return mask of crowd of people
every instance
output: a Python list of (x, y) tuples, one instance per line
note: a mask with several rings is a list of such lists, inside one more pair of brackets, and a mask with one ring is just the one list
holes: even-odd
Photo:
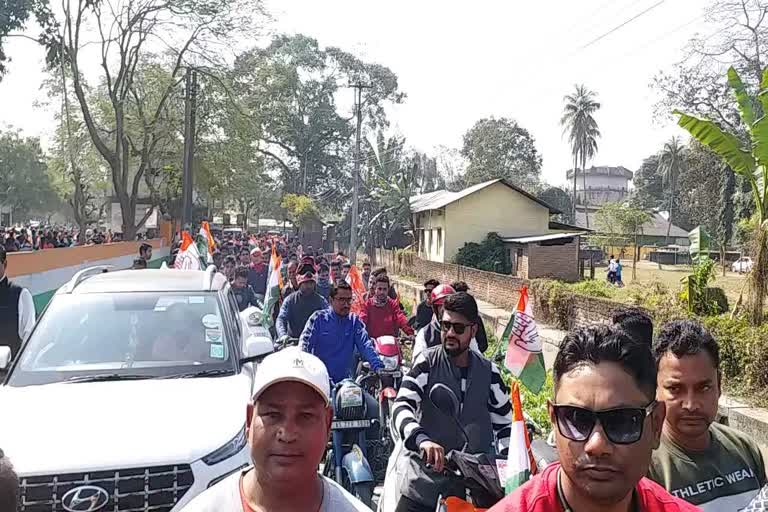
[[(395, 512), (425, 512), (434, 510), (439, 496), (466, 496), (462, 482), (443, 473), (448, 452), (465, 448), (470, 453), (494, 452), (506, 457), (512, 433), (512, 409), (509, 389), (494, 357), (486, 357), (489, 339), (467, 282), (442, 283), (432, 278), (423, 283), (424, 299), (408, 319), (386, 269), (363, 264), (364, 296), (353, 314), (355, 270), (342, 252), (330, 257), (283, 237), (235, 236), (217, 241), (213, 261), (230, 280), (240, 308), (263, 304), (270, 272), (268, 261), (273, 249), (282, 257), (283, 291), (274, 319), (278, 344), (285, 348), (267, 357), (258, 369), (252, 400), (246, 406), (246, 428), (253, 464), (210, 488), (187, 505), (190, 512), (279, 510), (362, 511), (367, 509), (333, 481), (316, 473), (328, 440), (333, 415), (330, 385), (354, 374), (357, 359), (367, 362), (373, 372), (384, 368), (371, 340), (380, 336), (415, 336), (412, 367), (403, 380), (392, 409), (392, 422), (403, 446), (393, 453), (387, 473), (396, 492)], [(718, 402), (721, 393), (720, 346), (697, 320), (672, 321), (655, 329), (651, 318), (640, 308), (621, 308), (614, 313), (612, 324), (577, 328), (563, 338), (553, 365), (554, 395), (548, 404), (558, 459), (489, 510), (493, 512), (614, 512), (763, 511), (766, 466), (759, 445), (747, 435), (717, 422)], [(427, 396), (436, 383), (449, 387), (460, 401), (457, 422), (448, 421)], [(13, 487), (12, 465), (0, 455), (0, 505)], [(375, 418), (376, 400), (366, 395), (370, 415)]]
[[(87, 228), (84, 232), (81, 241), (80, 232), (77, 228), (64, 226), (50, 227), (38, 227), (26, 226), (20, 227), (0, 228), (0, 243), (6, 252), (28, 252), (49, 249), (73, 247), (83, 245), (97, 245), (121, 241), (124, 237), (119, 233), (113, 233), (111, 229), (93, 228)], [(138, 240), (148, 239), (154, 236), (153, 229), (136, 236)]]

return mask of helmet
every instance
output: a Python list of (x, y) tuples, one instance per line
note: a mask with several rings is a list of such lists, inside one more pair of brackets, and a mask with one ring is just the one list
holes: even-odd
[(431, 294), (431, 301), (432, 305), (442, 305), (446, 297), (452, 294), (456, 293), (453, 287), (449, 285), (443, 284), (434, 288)]

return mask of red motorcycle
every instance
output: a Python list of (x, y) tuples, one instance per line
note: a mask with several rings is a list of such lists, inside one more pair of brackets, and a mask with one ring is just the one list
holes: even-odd
[(391, 425), (391, 410), (398, 391), (402, 382), (403, 374), (410, 370), (403, 367), (403, 354), (402, 345), (413, 341), (410, 337), (399, 338), (392, 336), (382, 336), (375, 339), (374, 345), (376, 351), (384, 366), (383, 370), (379, 372), (379, 382), (374, 394), (378, 399), (382, 432), (382, 438), (388, 440), (392, 438), (390, 431)]

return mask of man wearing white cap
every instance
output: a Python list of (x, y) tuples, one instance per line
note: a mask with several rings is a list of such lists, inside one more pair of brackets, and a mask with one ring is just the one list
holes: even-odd
[(259, 365), (255, 380), (253, 401), (247, 405), (246, 430), (251, 450), (252, 466), (225, 479), (197, 497), (184, 508), (186, 512), (371, 512), (365, 506), (336, 483), (318, 474), (317, 469), (326, 448), (333, 414), (330, 405), (329, 377), (324, 364), (316, 357), (292, 347), (270, 355)]

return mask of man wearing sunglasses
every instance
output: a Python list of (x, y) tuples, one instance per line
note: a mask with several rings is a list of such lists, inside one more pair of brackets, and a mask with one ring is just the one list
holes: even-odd
[(653, 448), (658, 445), (665, 413), (664, 403), (656, 403), (656, 367), (649, 345), (635, 340), (621, 330), (607, 326), (596, 326), (571, 332), (562, 342), (554, 364), (553, 372), (555, 388), (554, 403), (549, 403), (549, 413), (555, 428), (560, 463), (552, 464), (493, 508), (490, 512), (660, 512), (664, 511), (685, 512), (700, 510), (694, 506), (670, 494), (662, 487), (645, 477)]
[(415, 359), (413, 369), (404, 379), (392, 409), (393, 423), (405, 448), (398, 453), (395, 465), (396, 470), (388, 473), (388, 478), (397, 478), (397, 489), (401, 496), (395, 512), (434, 512), (439, 495), (465, 497), (466, 491), (462, 482), (442, 475), (446, 454), (452, 450), (462, 450), (465, 440), (460, 429), (429, 401), (429, 392), (435, 384), (441, 383), (451, 388), (459, 400), (460, 405), (458, 421), (468, 435), (466, 453), (486, 453), (494, 447), (502, 456), (509, 446), (511, 418), (509, 391), (495, 365), (469, 347), (477, 329), (478, 308), (474, 298), (466, 293), (456, 293), (445, 297), (440, 324), (442, 344), (422, 351)]
[(659, 449), (654, 452), (649, 476), (667, 488), (672, 494), (700, 507), (703, 511), (740, 511), (755, 497), (766, 482), (765, 465), (758, 445), (744, 434), (716, 422), (720, 392), (719, 349), (716, 341), (702, 325), (692, 320), (670, 322), (664, 325), (655, 342), (654, 350), (658, 365), (658, 382), (657, 399), (665, 401), (667, 412)]

